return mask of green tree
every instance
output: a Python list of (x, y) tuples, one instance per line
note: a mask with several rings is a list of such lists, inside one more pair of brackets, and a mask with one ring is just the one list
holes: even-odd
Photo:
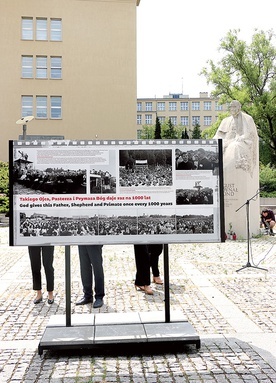
[(9, 167), (8, 163), (0, 161), (0, 213), (5, 213), (9, 211)]
[(154, 138), (157, 139), (161, 139), (161, 126), (160, 121), (157, 115), (156, 117), (155, 130), (154, 134)]
[(155, 130), (155, 126), (153, 125), (143, 125), (140, 138), (143, 139), (152, 139), (154, 138)]
[(189, 136), (187, 132), (187, 129), (186, 126), (184, 131), (182, 131), (182, 135), (181, 138), (184, 139), (189, 139)]
[(192, 131), (192, 138), (195, 139), (201, 139), (201, 132), (200, 125), (196, 123)]
[(275, 36), (272, 30), (266, 32), (255, 30), (250, 45), (238, 38), (239, 30), (230, 30), (224, 39), (222, 39), (219, 49), (223, 57), (217, 64), (212, 60), (208, 60), (208, 66), (202, 69), (201, 74), (205, 75), (208, 84), (213, 84), (215, 88), (211, 95), (220, 98), (220, 103), (227, 103), (234, 99), (239, 100), (242, 105), (242, 109), (253, 117), (257, 127), (259, 136), (264, 143), (268, 146), (272, 164), (276, 161), (276, 65), (275, 57), (276, 59)]
[(170, 139), (174, 139), (178, 138), (178, 135), (177, 130), (172, 123), (170, 117), (162, 126), (162, 138)]

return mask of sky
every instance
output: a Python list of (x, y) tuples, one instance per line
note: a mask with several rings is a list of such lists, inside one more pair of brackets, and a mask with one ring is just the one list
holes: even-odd
[(231, 29), (240, 29), (239, 38), (250, 44), (255, 29), (267, 31), (273, 29), (276, 34), (276, 0), (264, 0), (259, 2), (252, 0), (232, 0), (228, 3), (220, 0), (141, 0), (137, 10), (137, 98), (147, 98), (162, 97), (171, 93), (182, 93), (191, 97), (198, 97), (200, 92), (211, 92), (212, 86), (207, 84), (206, 77), (198, 75), (210, 59), (217, 62), (221, 57), (218, 51), (221, 41)]

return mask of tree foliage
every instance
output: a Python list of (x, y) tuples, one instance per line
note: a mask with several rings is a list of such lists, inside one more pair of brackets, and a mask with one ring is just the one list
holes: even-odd
[(220, 98), (220, 103), (227, 103), (234, 99), (239, 100), (242, 105), (242, 109), (253, 117), (258, 130), (259, 137), (269, 148), (272, 162), (276, 162), (276, 60), (275, 35), (272, 30), (266, 32), (255, 30), (250, 45), (238, 38), (240, 30), (230, 30), (224, 39), (222, 39), (219, 50), (222, 54), (222, 58), (217, 64), (212, 60), (208, 60), (208, 66), (202, 69), (202, 73), (206, 78), (208, 83), (214, 84), (215, 88), (211, 95)]
[(155, 130), (154, 134), (154, 138), (157, 139), (161, 139), (161, 126), (160, 121), (157, 115), (156, 117)]
[(199, 124), (195, 124), (195, 125), (192, 131), (192, 138), (195, 139), (201, 139), (201, 131), (200, 126)]
[(9, 208), (9, 168), (8, 163), (0, 161), (0, 213), (4, 213), (8, 212)]

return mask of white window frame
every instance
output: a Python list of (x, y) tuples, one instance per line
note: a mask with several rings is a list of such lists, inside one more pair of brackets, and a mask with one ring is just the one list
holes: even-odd
[(37, 18), (36, 21), (36, 40), (39, 41), (46, 41), (48, 40), (47, 23), (47, 18)]
[(140, 115), (137, 115), (137, 119), (136, 123), (137, 125), (141, 125), (142, 123), (142, 115), (138, 114)]
[(200, 102), (192, 102), (192, 111), (199, 111), (200, 109)]
[[(51, 119), (61, 119), (62, 117), (62, 97), (60, 96), (51, 96), (50, 99), (51, 111), (50, 116), (51, 114)], [(57, 116), (56, 113), (56, 112), (58, 112)]]
[(39, 79), (47, 79), (47, 56), (36, 56), (36, 78)]
[(152, 114), (145, 114), (145, 124), (148, 125), (152, 125)]
[(145, 103), (145, 107), (146, 109), (144, 110), (148, 111), (152, 111), (153, 110), (152, 107), (152, 102), (147, 102)]
[(48, 115), (47, 106), (47, 96), (36, 96), (36, 118), (39, 119), (47, 119)]
[(189, 117), (187, 116), (182, 116), (180, 117), (181, 123), (180, 121), (181, 126), (189, 126)]
[(24, 78), (33, 78), (33, 56), (29, 56), (27, 55), (25, 56), (21, 56), (21, 77)]
[(189, 110), (188, 103), (189, 102), (180, 102), (180, 110), (183, 111), (188, 111)]
[(165, 102), (157, 102), (157, 110), (160, 111), (165, 111)]
[(211, 106), (211, 101), (204, 101), (204, 111), (211, 111), (212, 107)]
[(137, 102), (137, 111), (142, 111), (142, 102)]
[(33, 115), (33, 96), (27, 95), (22, 95), (21, 98), (21, 116), (24, 117), (31, 115)]
[(171, 116), (169, 117), (173, 126), (176, 126), (177, 124), (177, 116)]
[(50, 21), (50, 40), (53, 41), (62, 41), (62, 20), (57, 18), (51, 18)]
[(177, 103), (175, 102), (169, 102), (169, 111), (176, 111), (177, 109)]
[(33, 22), (33, 18), (23, 17), (22, 16), (21, 23), (21, 39), (24, 40), (33, 40), (34, 33)]
[(53, 79), (62, 79), (62, 57), (60, 56), (51, 56), (50, 59), (50, 78)]
[(204, 126), (211, 126), (212, 124), (212, 117), (210, 116), (204, 116)]

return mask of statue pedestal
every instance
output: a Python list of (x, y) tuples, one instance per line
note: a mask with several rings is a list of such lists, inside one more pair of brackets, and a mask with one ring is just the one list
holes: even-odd
[(240, 169), (236, 169), (232, 171), (226, 166), (224, 172), (224, 193), (225, 215), (225, 230), (228, 238), (230, 229), (235, 233), (238, 239), (247, 239), (247, 222), (246, 203), (249, 199), (249, 232), (250, 236), (259, 234), (260, 230), (260, 201), (259, 194), (251, 200), (251, 198), (259, 191), (259, 171), (258, 166), (252, 177), (247, 173)]

